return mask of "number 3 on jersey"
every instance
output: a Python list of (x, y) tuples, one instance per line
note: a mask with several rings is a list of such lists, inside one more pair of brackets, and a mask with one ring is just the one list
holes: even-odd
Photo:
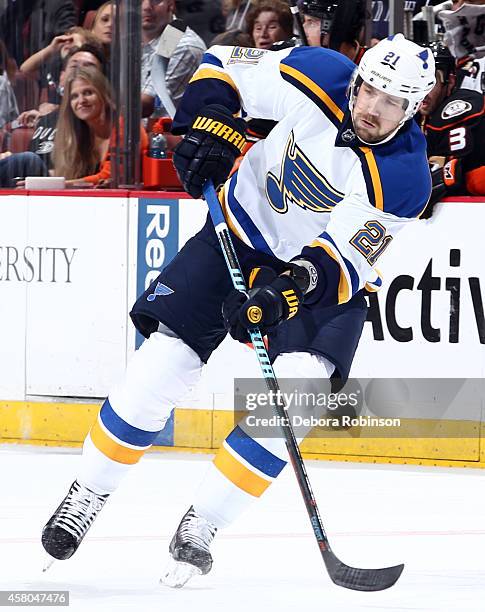
[(392, 236), (386, 235), (386, 230), (384, 226), (376, 220), (365, 222), (365, 226), (354, 235), (349, 241), (365, 258), (371, 266), (375, 263), (384, 250), (385, 250), (392, 240)]
[(456, 151), (464, 149), (466, 146), (466, 129), (463, 127), (458, 127), (449, 131), (449, 145), (451, 151)]

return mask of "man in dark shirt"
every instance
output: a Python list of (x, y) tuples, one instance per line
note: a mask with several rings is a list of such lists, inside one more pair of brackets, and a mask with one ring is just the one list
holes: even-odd
[(26, 58), (48, 45), (54, 36), (62, 34), (77, 23), (76, 9), (73, 0), (9, 0), (7, 7), (0, 18), (0, 36), (4, 41), (10, 54), (20, 65)]

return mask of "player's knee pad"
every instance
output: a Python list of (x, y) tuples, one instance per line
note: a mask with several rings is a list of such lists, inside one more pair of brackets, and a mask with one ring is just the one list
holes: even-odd
[(149, 337), (136, 352), (128, 364), (125, 376), (122, 382), (114, 387), (109, 395), (109, 402), (117, 415), (134, 427), (150, 431), (162, 430), (172, 410), (199, 380), (202, 364), (200, 358), (183, 340), (158, 331), (153, 333)]
[[(274, 368), (286, 407), (292, 423), (297, 440), (301, 441), (314, 426), (307, 425), (311, 417), (318, 418), (325, 409), (320, 407), (325, 405), (325, 395), (330, 393), (331, 389), (329, 380), (335, 368), (333, 364), (323, 356), (304, 352), (281, 353), (274, 362)], [(240, 424), (241, 428), (261, 446), (277, 457), (286, 461), (287, 453), (283, 434), (278, 427), (256, 427), (252, 426), (253, 421), (245, 420)], [(271, 417), (275, 410), (264, 406), (264, 417)]]

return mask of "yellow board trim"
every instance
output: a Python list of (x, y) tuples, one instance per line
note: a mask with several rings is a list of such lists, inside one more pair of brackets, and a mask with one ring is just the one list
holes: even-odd
[(382, 186), (378, 169), (374, 154), (370, 148), (366, 147), (360, 147), (361, 151), (365, 154), (365, 158), (368, 166), (371, 177), (374, 190), (375, 203), (375, 207), (379, 210), (384, 211), (384, 206)]
[(90, 432), (90, 436), (93, 443), (99, 451), (109, 458), (116, 462), (128, 465), (132, 465), (137, 463), (145, 453), (147, 449), (139, 450), (132, 449), (121, 445), (108, 436), (103, 430), (98, 420), (96, 421)]
[(306, 75), (298, 70), (290, 66), (284, 64), (280, 64), (280, 71), (289, 75), (297, 80), (316, 95), (335, 116), (341, 123), (345, 114), (323, 89)]
[(203, 79), (215, 79), (223, 81), (230, 85), (238, 95), (239, 98), (239, 93), (236, 85), (230, 76), (226, 73), (217, 71), (217, 70), (209, 68), (202, 68), (197, 70), (193, 77), (190, 79), (189, 84), (197, 81)]
[(221, 446), (214, 459), (214, 464), (225, 477), (227, 478), (236, 486), (247, 493), (255, 497), (260, 497), (272, 482), (262, 478), (253, 472), (235, 458), (225, 447)]
[[(322, 437), (306, 438), (301, 447), (303, 456), (308, 459), (347, 462), (448, 467), (485, 468), (485, 445), (480, 443), (485, 437), (485, 422), (416, 420), (406, 420), (407, 437), (385, 439), (372, 437), (372, 431), (366, 437), (361, 430), (358, 438), (353, 431), (328, 432)], [(41, 447), (80, 447), (99, 411), (101, 403), (78, 403), (14, 401), (0, 401), (0, 444), (31, 445)], [(146, 452), (174, 451), (181, 452), (214, 453), (242, 415), (229, 410), (217, 410), (176, 408), (175, 413), (174, 446), (165, 447), (153, 446)], [(417, 437), (425, 431), (429, 436), (438, 427), (447, 437)]]
[(338, 259), (336, 255), (333, 251), (328, 245), (321, 242), (317, 240), (312, 242), (311, 247), (320, 247), (336, 262), (339, 267), (340, 271), (340, 276), (338, 290), (338, 305), (349, 301), (350, 297), (350, 288), (347, 279)]

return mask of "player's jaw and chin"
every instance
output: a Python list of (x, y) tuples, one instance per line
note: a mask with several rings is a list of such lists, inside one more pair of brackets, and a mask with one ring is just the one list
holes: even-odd
[[(380, 106), (385, 105), (387, 94), (380, 93), (372, 87), (367, 84), (367, 89), (361, 88), (358, 92), (354, 108), (352, 110), (352, 119), (356, 135), (362, 142), (370, 144), (378, 144), (383, 141), (398, 128), (404, 117), (404, 107), (400, 108), (396, 106), (397, 98), (394, 96), (388, 96), (393, 102), (393, 106), (388, 107), (388, 116), (381, 112), (371, 111), (369, 109), (375, 109), (376, 105)], [(382, 99), (376, 103), (375, 100), (376, 95)]]

